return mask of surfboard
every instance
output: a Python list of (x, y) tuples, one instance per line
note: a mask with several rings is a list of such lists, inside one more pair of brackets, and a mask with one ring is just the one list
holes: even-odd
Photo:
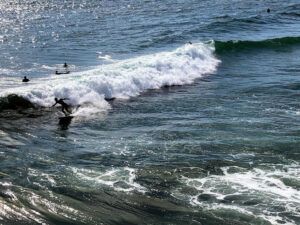
[(60, 126), (62, 130), (64, 130), (68, 129), (69, 124), (70, 125), (73, 118), (73, 116), (68, 115), (70, 116), (59, 117), (59, 123), (58, 123)]
[(69, 71), (63, 72), (55, 71), (55, 74), (58, 75), (65, 74), (69, 74), (71, 72)]
[(59, 117), (59, 124), (69, 124), (73, 118), (75, 116), (66, 116), (62, 117)]

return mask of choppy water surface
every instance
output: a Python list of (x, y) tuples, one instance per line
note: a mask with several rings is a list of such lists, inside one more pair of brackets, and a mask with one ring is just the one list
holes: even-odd
[[(300, 223), (300, 179), (299, 134), (300, 110), (299, 106), (300, 44), (300, 4), (296, 1), (163, 1), (39, 1), (6, 1), (0, 3), (1, 27), (0, 48), (2, 53), (0, 77), (0, 224), (237, 224), (277, 224), (296, 225)], [(59, 124), (58, 119), (62, 114), (59, 108), (51, 108), (54, 97), (67, 98), (71, 105), (80, 105), (70, 123)], [(72, 72), (68, 75), (57, 76), (53, 73), (65, 60), (70, 64)], [(32, 80), (24, 85), (19, 81), (25, 74)]]

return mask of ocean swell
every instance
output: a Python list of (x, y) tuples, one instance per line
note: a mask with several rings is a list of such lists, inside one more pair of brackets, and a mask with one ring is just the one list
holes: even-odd
[(216, 53), (224, 53), (228, 51), (234, 51), (254, 49), (263, 48), (276, 48), (291, 45), (299, 45), (300, 43), (300, 37), (283, 37), (281, 38), (267, 39), (258, 41), (244, 40), (240, 40), (220, 41), (214, 41), (216, 50)]
[(108, 109), (110, 106), (106, 100), (116, 98), (128, 98), (139, 95), (142, 92), (149, 89), (157, 89), (166, 86), (190, 84), (198, 77), (215, 72), (220, 61), (214, 55), (214, 48), (213, 44), (194, 43), (196, 44), (186, 44), (172, 51), (169, 51), (146, 55), (125, 60), (115, 61), (110, 64), (100, 66), (93, 69), (60, 76), (53, 75), (45, 78), (39, 78), (25, 85), (21, 84), (14, 85), (14, 88), (6, 88), (0, 91), (0, 97), (5, 98), (10, 95), (16, 95), (23, 99), (27, 100), (32, 104), (44, 107), (50, 107), (54, 102), (54, 98), (68, 98), (68, 103), (74, 105), (81, 105), (77, 114), (85, 114), (96, 113)]

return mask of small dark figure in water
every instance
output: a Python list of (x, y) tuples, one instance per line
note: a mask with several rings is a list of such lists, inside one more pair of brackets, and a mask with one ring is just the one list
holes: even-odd
[(267, 12), (270, 13), (270, 9), (268, 7)]
[(53, 108), (56, 104), (60, 104), (62, 107), (62, 111), (65, 115), (66, 116), (69, 114), (67, 113), (71, 114), (72, 112), (70, 110), (70, 106), (63, 101), (68, 99), (67, 98), (59, 99), (55, 98), (55, 102), (57, 102), (52, 106)]
[(190, 41), (187, 43), (192, 44), (192, 42)]
[(23, 82), (29, 82), (30, 81), (25, 75), (22, 81)]
[(68, 74), (71, 72), (68, 70), (68, 66), (69, 67), (67, 63), (65, 62), (63, 65), (64, 70), (59, 70), (61, 71), (57, 70), (55, 72), (56, 75), (64, 74)]
[(64, 71), (58, 72), (60, 71), (56, 71), (56, 74), (67, 74), (71, 72), (68, 70), (68, 64), (65, 62), (63, 65)]

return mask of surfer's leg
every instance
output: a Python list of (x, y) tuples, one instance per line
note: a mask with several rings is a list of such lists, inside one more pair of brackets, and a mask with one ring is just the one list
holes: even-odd
[(66, 116), (68, 115), (67, 111), (68, 112), (65, 108), (66, 107), (62, 107), (62, 111), (65, 115)]
[(72, 114), (72, 112), (69, 107), (66, 107), (65, 109), (68, 113)]

